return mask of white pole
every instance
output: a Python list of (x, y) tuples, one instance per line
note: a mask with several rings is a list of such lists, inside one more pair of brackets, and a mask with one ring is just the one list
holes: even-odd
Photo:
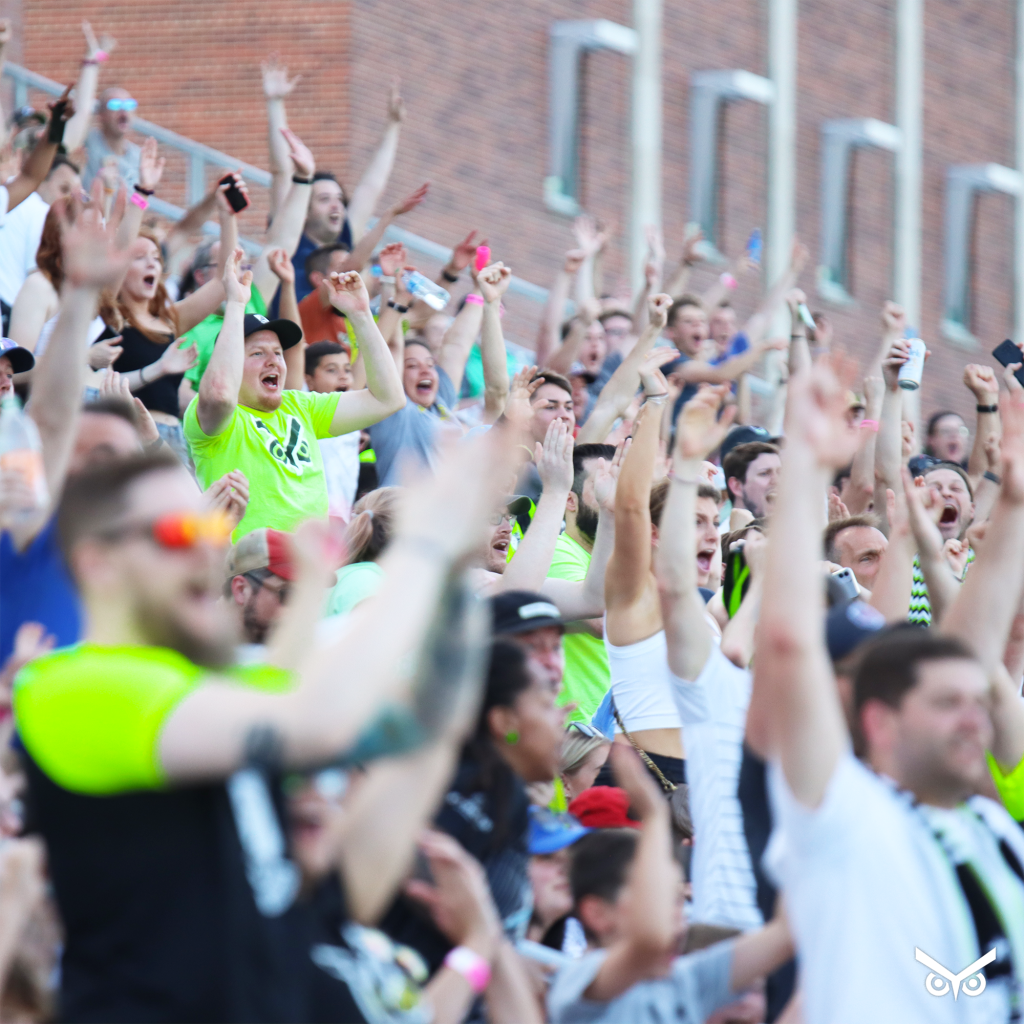
[[(1024, 193), (1016, 200), (1014, 280), (1015, 288), (1014, 338), (1019, 344), (1024, 343)], [(1017, 47), (1016, 54), (1016, 169), (1024, 173), (1024, 0), (1018, 0), (1016, 16)]]
[(796, 129), (797, 35), (797, 0), (771, 0), (769, 11), (769, 75), (775, 87), (775, 96), (769, 114), (768, 195), (767, 232), (765, 251), (766, 284), (770, 286), (788, 267), (795, 227)]
[[(923, 41), (923, 0), (898, 0), (896, 32), (896, 124), (901, 133), (901, 144), (895, 159), (895, 221), (893, 298), (904, 308), (908, 323), (920, 329), (921, 301), (921, 199), (922, 165)], [(1020, 77), (1018, 73), (1018, 95), (1020, 88)]]
[(662, 74), (661, 68), (662, 0), (634, 0), (634, 27), (637, 34), (637, 47), (633, 61), (632, 116), (632, 191), (630, 237), (630, 275), (634, 287), (641, 288), (646, 250), (645, 227), (649, 225), (661, 226), (662, 148)]

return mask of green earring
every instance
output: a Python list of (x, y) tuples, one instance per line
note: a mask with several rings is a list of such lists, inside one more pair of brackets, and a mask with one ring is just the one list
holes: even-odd
[(505, 734), (505, 742), (509, 745), (516, 745), (519, 740), (519, 732), (512, 730)]

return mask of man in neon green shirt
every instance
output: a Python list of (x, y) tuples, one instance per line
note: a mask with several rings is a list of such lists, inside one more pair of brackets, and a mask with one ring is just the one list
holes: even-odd
[(366, 369), (367, 387), (358, 391), (322, 393), (285, 390), (286, 368), (283, 352), (301, 339), (299, 326), (287, 320), (268, 321), (257, 315), (243, 313), (250, 298), (251, 271), (239, 276), (240, 248), (229, 262), (225, 273), (226, 301), (224, 323), (199, 390), (185, 414), (183, 426), (201, 486), (205, 488), (224, 474), (223, 465), (242, 470), (250, 481), (250, 502), (234, 536), (234, 540), (261, 526), (290, 532), (308, 518), (326, 518), (328, 509), (326, 480), (317, 439), (335, 436), (370, 426), (397, 411), (406, 402), (402, 384), (392, 357), (370, 313), (368, 293), (358, 273), (333, 274), (329, 283), (332, 304), (347, 316), (356, 333)]
[[(573, 581), (584, 581), (590, 564), (597, 528), (599, 512), (594, 496), (593, 475), (600, 459), (613, 460), (616, 447), (604, 444), (585, 444), (577, 447), (573, 452), (574, 474), (572, 488), (567, 500), (565, 514), (565, 531), (558, 537), (547, 577)], [(600, 620), (585, 620), (576, 624), (581, 631), (566, 634), (564, 638), (565, 667), (563, 687), (558, 699), (560, 705), (572, 703), (576, 706), (569, 719), (589, 722), (610, 685), (610, 669), (603, 639), (603, 628)]]

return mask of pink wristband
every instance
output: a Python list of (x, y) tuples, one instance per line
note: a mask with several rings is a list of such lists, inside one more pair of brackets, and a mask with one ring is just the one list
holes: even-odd
[(731, 273), (725, 272), (720, 275), (720, 282), (726, 287), (730, 289), (735, 289), (737, 286), (737, 282), (734, 276)]
[(877, 420), (864, 418), (859, 424), (861, 428), (867, 428), (877, 433), (879, 429), (879, 424)]
[(142, 210), (146, 210), (149, 204), (147, 199), (137, 192), (133, 192), (130, 198), (130, 202), (131, 202)]
[(465, 302), (468, 304), (475, 304), (483, 306), (485, 303), (482, 297), (473, 293), (471, 293), (466, 295)]
[(444, 959), (444, 965), (448, 967), (465, 978), (476, 995), (482, 994), (488, 987), (491, 977), (491, 967), (486, 959), (467, 947), (459, 946), (452, 949)]
[(92, 55), (92, 60), (98, 63), (102, 63), (108, 60), (109, 56), (107, 52), (102, 50), (98, 50)]

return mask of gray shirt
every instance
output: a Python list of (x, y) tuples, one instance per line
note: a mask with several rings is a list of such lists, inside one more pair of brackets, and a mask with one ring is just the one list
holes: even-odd
[(437, 436), (442, 420), (450, 415), (456, 403), (456, 395), (452, 381), (444, 369), (437, 366), (439, 381), (436, 403), (428, 409), (407, 399), (403, 408), (370, 428), (371, 443), (376, 455), (378, 487), (400, 485), (399, 472), (402, 454), (413, 453), (420, 464), (432, 468)]
[(83, 186), (87, 189), (108, 159), (113, 159), (117, 161), (118, 174), (130, 192), (139, 179), (139, 170), (141, 150), (139, 146), (126, 140), (124, 154), (118, 154), (111, 148), (99, 127), (93, 127), (86, 137), (85, 146), (87, 156), (85, 168), (82, 175)]
[(594, 980), (607, 955), (607, 950), (594, 951), (560, 969), (549, 990), (547, 1001), (549, 1020), (554, 1024), (621, 1024), (700, 1024), (717, 1009), (736, 999), (729, 982), (735, 941), (730, 940), (675, 959), (668, 976), (656, 980), (639, 982), (615, 999), (605, 1002), (584, 999), (583, 994)]

